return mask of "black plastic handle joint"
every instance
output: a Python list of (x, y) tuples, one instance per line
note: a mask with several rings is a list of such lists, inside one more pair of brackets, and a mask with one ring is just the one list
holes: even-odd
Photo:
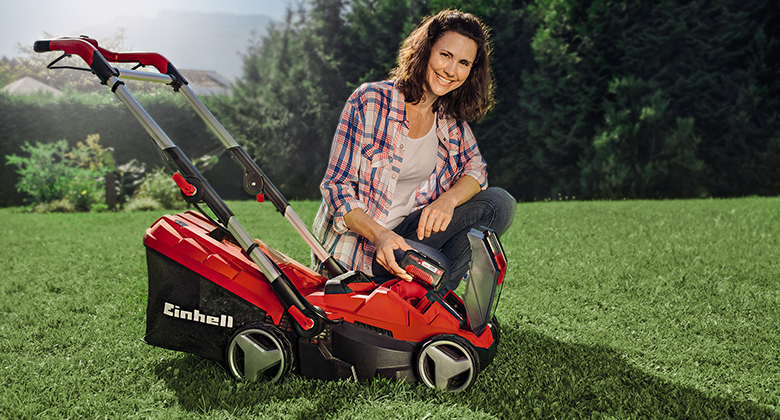
[(110, 65), (106, 60), (98, 51), (94, 51), (92, 64), (90, 67), (95, 74), (101, 81), (102, 84), (106, 85), (109, 78), (113, 76), (118, 77), (120, 72), (115, 68)]

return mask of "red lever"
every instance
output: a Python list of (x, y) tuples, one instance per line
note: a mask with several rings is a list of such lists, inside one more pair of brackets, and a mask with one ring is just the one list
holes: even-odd
[(194, 196), (197, 192), (197, 188), (185, 180), (183, 176), (178, 172), (173, 174), (173, 179), (184, 194), (189, 197)]
[(264, 194), (258, 194), (257, 197), (257, 202), (261, 203), (265, 201)]
[(314, 321), (303, 314), (297, 307), (293, 305), (288, 310), (289, 312), (295, 320), (303, 329), (307, 331), (314, 327)]

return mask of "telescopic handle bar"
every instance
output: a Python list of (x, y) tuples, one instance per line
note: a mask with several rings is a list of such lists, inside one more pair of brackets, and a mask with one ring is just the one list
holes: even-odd
[[(244, 188), (250, 194), (256, 195), (263, 191), (276, 208), (291, 224), (328, 271), (334, 277), (344, 273), (345, 269), (327, 252), (311, 233), (283, 196), (258, 166), (223, 127), (188, 86), (186, 80), (170, 61), (160, 54), (151, 52), (113, 52), (99, 46), (98, 41), (88, 37), (66, 37), (36, 41), (33, 48), (38, 52), (60, 50), (67, 54), (75, 54), (81, 57), (105, 85), (110, 78), (122, 76), (131, 79), (167, 83), (184, 96), (187, 101), (215, 134), (237, 162), (245, 169)], [(155, 67), (162, 75), (114, 68), (107, 62), (136, 63)], [(153, 138), (163, 150), (174, 145), (161, 130), (154, 134), (147, 128)], [(152, 120), (135, 115), (146, 112), (138, 105), (134, 114), (146, 128), (145, 120)], [(128, 95), (119, 95), (116, 84), (111, 88), (119, 97)], [(156, 127), (152, 126), (151, 131), (157, 131)], [(117, 79), (114, 83), (123, 83)]]
[[(313, 327), (315, 318), (325, 319), (294, 287), (286, 276), (256, 244), (215, 191), (185, 155), (165, 134), (127, 89), (119, 77), (126, 76), (131, 79), (168, 83), (185, 98), (233, 156), (245, 169), (244, 188), (251, 194), (266, 193), (277, 208), (293, 226), (334, 278), (346, 271), (322, 246), (314, 237), (300, 218), (291, 208), (287, 201), (255, 163), (222, 126), (188, 86), (184, 78), (166, 58), (157, 53), (143, 52), (116, 53), (100, 47), (96, 40), (86, 37), (66, 37), (36, 41), (33, 48), (37, 52), (62, 51), (66, 55), (79, 55), (103, 83), (110, 86), (112, 90), (150, 135), (157, 145), (174, 163), (181, 173), (177, 182), (193, 188), (185, 199), (191, 202), (204, 201), (266, 276), (276, 293), (302, 328), (312, 334), (318, 334), (322, 326)], [(113, 68), (108, 62), (138, 63), (155, 67), (161, 74)]]

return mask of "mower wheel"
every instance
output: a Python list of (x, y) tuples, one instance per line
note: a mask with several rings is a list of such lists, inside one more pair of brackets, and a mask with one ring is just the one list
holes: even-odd
[(446, 334), (435, 336), (423, 345), (418, 355), (416, 366), (419, 379), (429, 387), (441, 389), (450, 392), (460, 392), (466, 390), (475, 380), (480, 370), (478, 357), (472, 344), (459, 336)]
[(489, 326), (493, 335), (493, 340), (496, 346), (498, 346), (500, 339), (501, 327), (497, 317), (494, 315), (491, 320), (491, 322)]
[(226, 362), (229, 370), (236, 378), (254, 382), (262, 380), (267, 380), (273, 383), (283, 379), (290, 371), (293, 364), (293, 353), (291, 344), (282, 332), (270, 324), (261, 323), (247, 326), (237, 332), (231, 339), (227, 348)]

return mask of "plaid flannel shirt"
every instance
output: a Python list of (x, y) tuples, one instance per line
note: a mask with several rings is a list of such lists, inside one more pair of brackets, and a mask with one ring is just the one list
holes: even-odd
[[(355, 209), (362, 209), (373, 219), (384, 226), (403, 159), (404, 149), (397, 147), (402, 136), (408, 136), (409, 123), (406, 117), (404, 97), (392, 81), (363, 84), (350, 96), (344, 108), (333, 140), (328, 166), (320, 187), (323, 198), (313, 225), (314, 235), (334, 257), (349, 269), (362, 271), (372, 276), (371, 266), (375, 249), (373, 244), (365, 238), (347, 229), (343, 216)], [(486, 164), (480, 153), (471, 129), (465, 121), (448, 118), (439, 110), (436, 120), (436, 132), (439, 142), (435, 171), (415, 191), (415, 210), (424, 207), (453, 185), (461, 176), (468, 175), (478, 181), (482, 189), (487, 188)], [(319, 262), (313, 257), (314, 269), (322, 271)]]

